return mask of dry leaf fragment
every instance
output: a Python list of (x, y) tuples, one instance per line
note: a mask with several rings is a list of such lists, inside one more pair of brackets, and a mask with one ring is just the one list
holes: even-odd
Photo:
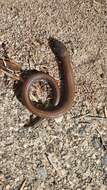
[(0, 58), (0, 65), (5, 67), (5, 68), (9, 69), (13, 71), (20, 71), (21, 70), (21, 66), (13, 60), (11, 59), (4, 59)]

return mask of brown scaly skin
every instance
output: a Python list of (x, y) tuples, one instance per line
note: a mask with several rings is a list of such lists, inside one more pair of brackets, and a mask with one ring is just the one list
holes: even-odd
[[(50, 38), (49, 42), (52, 50), (56, 57), (60, 65), (61, 68), (62, 66), (64, 82), (63, 92), (60, 97), (60, 91), (57, 84), (53, 78), (46, 74), (42, 73), (33, 74), (25, 80), (23, 84), (22, 95), (23, 101), (28, 110), (34, 114), (42, 118), (55, 118), (60, 116), (65, 113), (69, 110), (71, 109), (75, 94), (75, 88), (74, 77), (69, 54), (66, 48), (63, 43), (55, 39), (51, 38)], [(56, 98), (53, 109), (49, 110), (42, 110), (34, 106), (30, 99), (29, 94), (30, 88), (34, 82), (41, 80), (41, 79), (45, 80), (50, 83), (50, 85), (54, 88), (55, 92)]]

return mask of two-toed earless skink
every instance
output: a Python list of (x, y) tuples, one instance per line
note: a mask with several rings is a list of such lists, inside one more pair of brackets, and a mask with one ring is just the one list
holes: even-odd
[[(63, 91), (61, 93), (56, 81), (50, 76), (47, 74), (39, 72), (37, 74), (33, 74), (28, 77), (23, 83), (22, 93), (22, 97), (24, 104), (30, 112), (42, 118), (53, 118), (58, 117), (70, 110), (74, 99), (75, 93), (75, 87), (73, 71), (70, 59), (70, 56), (64, 44), (61, 42), (53, 38), (50, 38), (49, 41), (50, 46), (57, 59), (59, 63), (60, 68), (62, 69), (63, 75), (63, 79), (64, 83), (63, 87)], [(55, 99), (53, 108), (48, 110), (43, 110), (35, 106), (32, 102), (30, 98), (30, 89), (33, 84), (33, 83), (38, 82), (41, 80), (44, 80), (48, 82), (52, 88), (56, 97)]]

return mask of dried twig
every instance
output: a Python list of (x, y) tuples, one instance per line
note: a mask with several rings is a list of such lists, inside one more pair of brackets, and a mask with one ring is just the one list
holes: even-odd
[(107, 119), (107, 118), (102, 116), (97, 115), (93, 116), (95, 115), (88, 115), (85, 117), (89, 117), (101, 119)]
[(51, 153), (53, 154), (49, 154), (45, 153), (45, 155), (50, 165), (52, 165), (52, 166), (56, 172), (57, 172), (60, 177), (62, 178), (66, 176), (66, 171), (62, 168), (61, 163), (60, 163), (55, 155), (56, 154)]
[(24, 179), (21, 185), (20, 190), (23, 190), (25, 186), (26, 182), (26, 179)]
[(73, 117), (72, 118), (72, 119), (76, 119), (77, 117), (77, 119), (83, 117), (89, 117), (101, 119), (107, 119), (107, 117), (105, 117), (97, 115), (88, 115), (88, 112), (87, 114), (83, 114), (77, 115)]
[(104, 110), (105, 116), (107, 119), (107, 110), (106, 106)]
[(104, 151), (107, 150), (107, 148), (106, 147), (103, 139), (102, 136), (98, 130), (97, 128), (96, 130), (100, 137), (100, 141), (102, 145), (102, 147)]
[(3, 70), (1, 69), (3, 73), (10, 77), (11, 78), (15, 80), (20, 80), (20, 77), (12, 74), (5, 70)]

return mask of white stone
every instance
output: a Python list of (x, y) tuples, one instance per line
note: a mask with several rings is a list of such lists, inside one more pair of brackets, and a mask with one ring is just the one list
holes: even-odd
[(57, 123), (61, 123), (63, 119), (63, 116), (56, 118), (55, 121)]

